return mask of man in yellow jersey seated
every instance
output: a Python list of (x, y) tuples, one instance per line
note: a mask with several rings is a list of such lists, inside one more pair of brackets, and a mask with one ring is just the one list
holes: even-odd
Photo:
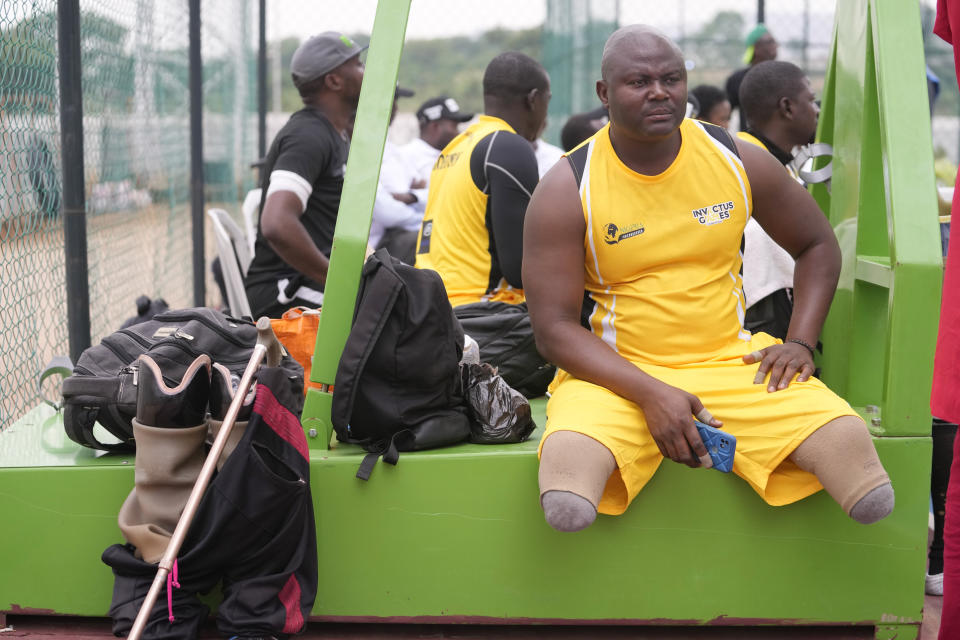
[(451, 304), (455, 306), (487, 300), (516, 304), (524, 301), (521, 278), (523, 224), (529, 198), (538, 181), (538, 167), (532, 144), (545, 122), (550, 95), (550, 85), (547, 73), (539, 63), (522, 53), (508, 52), (497, 56), (488, 65), (483, 76), (484, 114), (443, 149), (431, 173), (429, 194), (417, 246), (416, 267), (436, 270), (443, 279)]
[[(894, 492), (864, 424), (848, 404), (814, 378), (812, 352), (835, 289), (840, 266), (839, 247), (828, 223), (810, 196), (770, 154), (749, 143), (734, 142), (724, 129), (683, 117), (687, 92), (684, 59), (674, 43), (650, 27), (632, 26), (615, 31), (605, 46), (597, 91), (611, 122), (549, 171), (532, 196), (525, 227), (523, 281), (540, 352), (562, 369), (547, 408), (547, 424), (540, 452), (540, 495), (546, 521), (558, 531), (575, 531), (588, 527), (599, 513), (621, 514), (666, 458), (695, 468), (710, 463), (693, 416), (738, 438), (733, 468), (770, 505), (790, 504), (824, 488), (855, 521), (871, 524), (891, 513)], [(740, 248), (745, 222), (754, 215), (767, 232), (795, 257), (795, 304), (787, 342), (744, 330)]]
[[(785, 166), (795, 180), (801, 180), (789, 164), (793, 159), (792, 149), (809, 143), (816, 132), (819, 110), (808, 78), (798, 66), (784, 61), (766, 61), (751, 67), (740, 85), (740, 100), (741, 112), (747, 123), (747, 131), (736, 134), (742, 139), (767, 150)], [(794, 263), (792, 256), (772, 240), (752, 217), (747, 223), (744, 235), (743, 268), (743, 289), (746, 302), (745, 327), (752, 332), (764, 332), (782, 340), (786, 338), (792, 312)]]

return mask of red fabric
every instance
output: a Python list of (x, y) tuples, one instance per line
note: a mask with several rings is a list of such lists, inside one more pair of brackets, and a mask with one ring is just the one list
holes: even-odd
[(269, 389), (263, 385), (258, 385), (254, 407), (254, 411), (262, 416), (267, 424), (282, 438), (298, 451), (305, 460), (309, 461), (309, 451), (304, 432), (300, 422), (292, 413), (282, 406)]
[(954, 441), (953, 461), (951, 468), (949, 485), (947, 491), (944, 527), (944, 594), (942, 604), (941, 624), (939, 631), (939, 640), (955, 640), (960, 638), (960, 435)]
[(278, 596), (282, 603), (286, 611), (286, 619), (282, 631), (284, 633), (297, 633), (304, 627), (304, 620), (300, 609), (301, 589), (295, 575), (291, 574)]
[[(951, 224), (951, 234), (945, 272), (941, 310), (931, 396), (931, 410), (934, 416), (953, 422), (960, 422), (960, 232), (957, 225)], [(953, 45), (953, 33), (960, 33), (960, 0), (938, 0), (938, 8), (934, 31), (940, 37)], [(960, 212), (960, 180), (953, 194), (952, 213)], [(954, 47), (955, 67), (960, 70), (960, 47)]]
[[(960, 421), (960, 341), (960, 247), (960, 223), (951, 226), (950, 246), (946, 266), (930, 408), (935, 416), (955, 422)], [(960, 637), (960, 436), (955, 441), (949, 486), (947, 492), (944, 531), (944, 591), (939, 640), (955, 640)], [(937, 15), (933, 32), (953, 45), (953, 33), (960, 33), (960, 0), (938, 0)], [(960, 181), (957, 182), (952, 203), (952, 214), (960, 211)], [(960, 47), (954, 46), (955, 69), (960, 70)]]

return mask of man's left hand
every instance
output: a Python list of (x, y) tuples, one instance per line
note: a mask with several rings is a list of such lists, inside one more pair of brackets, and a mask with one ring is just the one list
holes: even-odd
[(754, 380), (754, 384), (762, 384), (769, 373), (768, 392), (773, 392), (787, 388), (794, 375), (798, 373), (797, 382), (804, 382), (813, 374), (815, 367), (811, 353), (805, 346), (792, 342), (787, 342), (749, 353), (742, 357), (746, 364), (761, 363)]
[(419, 199), (412, 193), (408, 192), (406, 193), (392, 193), (393, 198), (408, 205), (414, 204)]

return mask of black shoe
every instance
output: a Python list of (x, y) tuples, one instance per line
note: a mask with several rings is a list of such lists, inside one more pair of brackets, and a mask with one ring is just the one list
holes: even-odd
[[(214, 363), (212, 368), (211, 387), (209, 397), (209, 405), (210, 417), (215, 420), (222, 421), (225, 417), (238, 386), (240, 379), (233, 374), (222, 364)], [(248, 421), (252, 413), (256, 390), (256, 381), (251, 386), (243, 401), (236, 419), (238, 421)]]
[(138, 362), (137, 420), (142, 424), (147, 426), (176, 428), (196, 426), (204, 422), (210, 389), (210, 358), (206, 355), (200, 355), (190, 364), (179, 383), (173, 387), (168, 386), (158, 365), (152, 358), (144, 354), (139, 357)]

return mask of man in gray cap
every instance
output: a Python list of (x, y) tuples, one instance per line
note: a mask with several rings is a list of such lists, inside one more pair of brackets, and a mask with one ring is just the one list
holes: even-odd
[(359, 54), (365, 49), (338, 32), (325, 32), (307, 39), (295, 52), (291, 62), (291, 74), (305, 107), (293, 114), (274, 139), (262, 167), (262, 200), (254, 258), (244, 280), (253, 316), (279, 317), (285, 310), (295, 306), (321, 307), (349, 147), (348, 129), (358, 104), (364, 69)]

